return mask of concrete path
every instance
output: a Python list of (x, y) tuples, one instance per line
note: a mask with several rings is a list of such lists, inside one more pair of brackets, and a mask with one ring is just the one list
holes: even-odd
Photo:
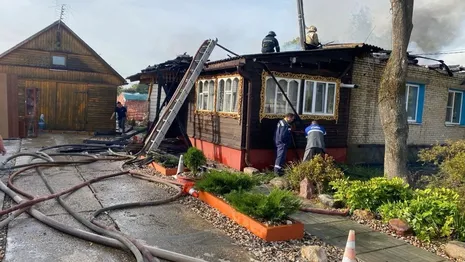
[[(132, 209), (110, 212), (109, 216), (105, 216), (103, 221), (107, 226), (114, 225), (123, 232), (141, 240), (147, 244), (188, 255), (201, 258), (207, 261), (249, 261), (248, 252), (232, 244), (231, 239), (220, 231), (212, 227), (208, 222), (188, 210), (182, 204), (172, 203), (167, 205)], [(60, 261), (135, 261), (132, 255), (125, 252), (95, 244), (75, 238), (52, 229), (44, 225), (24, 213), (8, 226), (6, 252), (4, 261), (11, 262), (33, 261), (37, 262)], [(83, 216), (90, 217), (93, 211), (105, 207), (116, 204), (139, 201), (149, 201), (167, 197), (168, 193), (163, 189), (151, 183), (126, 176), (121, 176), (102, 181), (81, 189), (75, 193), (64, 198), (69, 205)], [(66, 189), (73, 185), (92, 178), (120, 171), (118, 162), (98, 162), (89, 165), (74, 167), (63, 167), (51, 168), (44, 171), (55, 190)], [(27, 139), (21, 141), (7, 141), (7, 150), (11, 152), (34, 152), (44, 146), (63, 144), (81, 143), (84, 136), (77, 135), (43, 134), (39, 138)], [(53, 199), (35, 206), (39, 210), (54, 219), (64, 223), (84, 230), (85, 228), (76, 221)], [(34, 173), (29, 173), (20, 176), (15, 183), (20, 188), (37, 196), (49, 194), (39, 176)], [(29, 157), (18, 158), (17, 164), (27, 163)], [(4, 174), (2, 181), (7, 178)]]
[(320, 238), (327, 243), (341, 248), (345, 248), (349, 230), (355, 230), (356, 244), (356, 254), (359, 261), (366, 262), (431, 262), (448, 261), (441, 257), (424, 250), (411, 245), (386, 234), (374, 231), (368, 227), (346, 218), (336, 216), (332, 216), (309, 213), (299, 212), (291, 217), (305, 224), (305, 231)]

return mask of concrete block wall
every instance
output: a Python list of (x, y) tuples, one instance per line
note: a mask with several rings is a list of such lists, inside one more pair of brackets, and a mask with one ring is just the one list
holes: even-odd
[[(353, 73), (353, 83), (359, 85), (359, 88), (351, 90), (351, 97), (348, 142), (348, 161), (354, 163), (362, 162), (367, 163), (383, 163), (384, 153), (384, 136), (379, 117), (377, 94), (385, 64), (370, 56), (362, 58), (356, 58)], [(459, 126), (447, 126), (445, 122), (448, 93), (449, 88), (465, 90), (465, 86), (460, 84), (465, 80), (465, 75), (450, 77), (445, 74), (423, 67), (410, 65), (407, 79), (409, 83), (425, 84), (425, 94), (422, 124), (409, 124), (409, 135), (408, 142), (411, 148), (411, 159), (415, 158), (418, 149), (414, 145), (428, 145), (445, 142), (447, 140), (465, 139), (465, 127)], [(378, 145), (378, 147), (366, 145)]]

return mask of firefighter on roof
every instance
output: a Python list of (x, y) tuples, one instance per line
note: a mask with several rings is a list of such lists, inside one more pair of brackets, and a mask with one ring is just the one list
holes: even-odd
[(321, 44), (320, 43), (318, 38), (317, 29), (316, 27), (312, 25), (313, 26), (307, 27), (308, 31), (306, 35), (306, 40), (305, 42), (306, 50), (316, 49), (320, 47)]
[(276, 52), (280, 52), (280, 48), (278, 40), (275, 38), (276, 34), (274, 31), (270, 31), (267, 35), (262, 41), (262, 53), (274, 53), (276, 48)]

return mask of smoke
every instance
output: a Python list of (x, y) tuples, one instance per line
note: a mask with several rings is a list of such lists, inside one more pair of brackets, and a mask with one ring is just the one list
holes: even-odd
[(413, 19), (414, 27), (411, 37), (411, 41), (416, 43), (423, 52), (438, 52), (454, 45), (455, 40), (463, 35), (463, 22), (465, 19), (465, 1), (461, 0), (444, 0), (440, 1), (425, 1), (428, 2), (417, 6), (414, 10), (414, 15)]
[[(304, 0), (304, 4), (306, 25), (315, 25), (318, 29), (319, 38), (322, 43), (333, 41), (337, 43), (362, 42), (390, 49), (392, 45), (391, 36), (391, 25), (390, 0), (367, 1), (357, 0), (348, 0), (316, 1)], [(413, 22), (414, 26), (408, 51), (415, 53), (440, 52), (452, 50), (463, 49), (465, 37), (465, 0), (416, 0), (415, 4)], [(445, 56), (450, 59), (452, 56)]]

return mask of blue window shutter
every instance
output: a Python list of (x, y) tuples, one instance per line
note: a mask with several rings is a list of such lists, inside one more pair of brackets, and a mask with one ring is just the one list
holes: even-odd
[(465, 107), (464, 103), (465, 104), (463, 100), (464, 100), (464, 97), (465, 93), (462, 93), (462, 99), (461, 110), (461, 114), (460, 125), (465, 125)]
[(418, 103), (417, 108), (417, 123), (422, 123), (422, 119), (424, 106), (425, 88), (425, 85), (419, 85)]

